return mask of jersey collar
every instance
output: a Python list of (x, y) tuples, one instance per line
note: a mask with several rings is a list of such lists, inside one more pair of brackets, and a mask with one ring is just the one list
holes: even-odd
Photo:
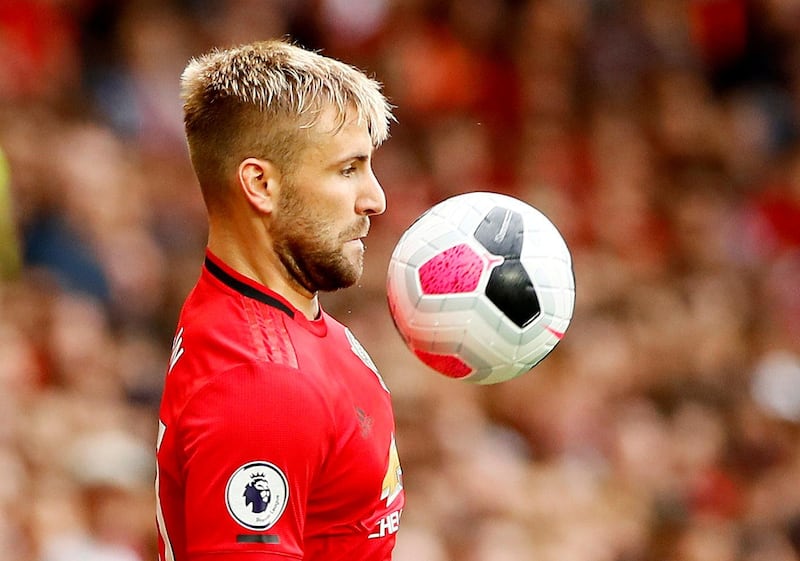
[(207, 271), (225, 285), (245, 296), (281, 310), (293, 319), (297, 311), (290, 304), (277, 294), (270, 291), (262, 285), (232, 269), (207, 249), (204, 264)]
[(285, 299), (281, 295), (270, 290), (265, 286), (250, 278), (243, 275), (225, 263), (206, 248), (204, 267), (208, 273), (228, 287), (246, 297), (250, 298), (277, 309), (288, 315), (292, 319), (302, 325), (312, 333), (318, 336), (324, 336), (327, 332), (327, 328), (324, 311), (320, 308), (320, 316), (314, 320), (309, 320)]

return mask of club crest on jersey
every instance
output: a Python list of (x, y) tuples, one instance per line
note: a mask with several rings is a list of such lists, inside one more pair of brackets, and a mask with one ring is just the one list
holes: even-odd
[(352, 352), (373, 372), (378, 379), (381, 385), (386, 392), (390, 392), (388, 388), (385, 384), (374, 362), (366, 350), (357, 339), (353, 333), (347, 328), (345, 328), (345, 333), (350, 344)]
[(226, 488), (226, 502), (228, 511), (237, 523), (249, 529), (256, 530), (265, 530), (273, 526), (283, 514), (288, 502), (288, 483), (286, 477), (279, 468), (268, 462), (258, 461), (246, 464), (237, 469), (229, 478)]

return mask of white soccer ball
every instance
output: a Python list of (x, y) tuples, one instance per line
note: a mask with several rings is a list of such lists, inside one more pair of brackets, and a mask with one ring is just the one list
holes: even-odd
[(571, 255), (563, 238), (551, 221), (537, 209), (513, 197), (489, 192), (473, 192), (455, 196), (437, 204), (420, 216), (401, 237), (393, 251), (388, 270), (387, 289), (389, 309), (397, 329), (411, 351), (425, 364), (444, 375), (479, 384), (493, 384), (514, 378), (530, 370), (550, 353), (563, 337), (574, 313), (575, 281)]

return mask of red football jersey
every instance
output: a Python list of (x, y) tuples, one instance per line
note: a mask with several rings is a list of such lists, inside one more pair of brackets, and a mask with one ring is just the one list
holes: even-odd
[(373, 363), (351, 332), (323, 311), (320, 318), (311, 322), (279, 295), (231, 269), (209, 252), (198, 283), (184, 303), (175, 337), (160, 412), (157, 463), (158, 520), (161, 561), (242, 561), (302, 559), (308, 561), (389, 561), (404, 502), (401, 471), (394, 439), (394, 420), (388, 391)]

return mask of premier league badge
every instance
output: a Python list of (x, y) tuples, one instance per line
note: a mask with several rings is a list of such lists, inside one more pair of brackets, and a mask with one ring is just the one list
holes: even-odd
[(233, 473), (228, 481), (226, 488), (226, 500), (228, 511), (237, 523), (249, 529), (256, 530), (265, 530), (273, 526), (282, 515), (288, 502), (288, 483), (286, 478), (279, 468), (269, 462), (257, 461), (242, 466)]

